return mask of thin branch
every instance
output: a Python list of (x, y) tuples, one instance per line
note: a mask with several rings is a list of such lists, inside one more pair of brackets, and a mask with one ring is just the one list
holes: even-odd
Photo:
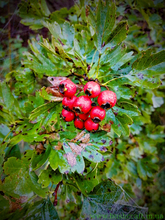
[(57, 185), (54, 191), (53, 196), (55, 196), (53, 204), (55, 206), (57, 206), (57, 192), (59, 187), (62, 183), (62, 181), (60, 181)]

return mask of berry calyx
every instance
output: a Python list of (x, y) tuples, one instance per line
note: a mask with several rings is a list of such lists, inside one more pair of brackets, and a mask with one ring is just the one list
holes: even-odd
[(79, 96), (73, 104), (73, 111), (77, 113), (78, 114), (85, 114), (89, 112), (90, 111), (92, 102), (88, 97), (84, 96), (80, 96), (80, 98)]
[(93, 98), (97, 97), (100, 93), (101, 92), (100, 85), (98, 83), (91, 81), (87, 83), (86, 84), (84, 88), (84, 91), (87, 96), (91, 98)]
[(94, 123), (98, 123), (104, 119), (106, 114), (105, 110), (98, 106), (95, 106), (95, 108), (94, 106), (90, 112), (90, 116), (92, 120)]
[(74, 123), (75, 127), (79, 129), (83, 129), (84, 127), (84, 122), (78, 118), (77, 117), (74, 121)]
[(84, 114), (79, 114), (75, 113), (76, 116), (79, 116), (77, 117), (84, 121), (88, 118), (89, 114), (90, 113)]
[(59, 85), (59, 92), (63, 95), (61, 96), (71, 97), (75, 95), (76, 91), (76, 86), (70, 79), (66, 79), (66, 80), (61, 81)]
[(91, 118), (88, 118), (85, 122), (85, 129), (89, 131), (94, 131), (98, 130), (99, 126), (99, 124), (93, 122)]
[(68, 111), (64, 109), (62, 111), (62, 118), (67, 122), (68, 122), (72, 121), (75, 117), (74, 113), (70, 111)]
[(114, 107), (117, 101), (117, 97), (115, 93), (112, 91), (106, 90), (102, 92), (101, 92), (97, 100), (99, 105), (104, 109), (108, 109)]
[(76, 96), (72, 96), (74, 97), (69, 98), (71, 97), (64, 97), (62, 103), (63, 108), (66, 110), (68, 110), (68, 111), (73, 109), (73, 104), (77, 98)]

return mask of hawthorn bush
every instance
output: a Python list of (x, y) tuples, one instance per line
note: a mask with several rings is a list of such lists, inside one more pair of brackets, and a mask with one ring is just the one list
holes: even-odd
[[(156, 203), (157, 198), (163, 201), (158, 192), (155, 198), (151, 199), (152, 195), (144, 197), (146, 193), (153, 194), (160, 187), (160, 194), (163, 187), (158, 182), (153, 186), (153, 180), (157, 178), (163, 178), (164, 145), (164, 125), (159, 123), (157, 118), (163, 114), (163, 100), (165, 61), (165, 52), (162, 40), (164, 35), (161, 28), (164, 24), (157, 12), (162, 6), (161, 1), (151, 1), (135, 3), (131, 1), (116, 2), (116, 4), (108, 0), (88, 1), (79, 0), (70, 10), (63, 8), (51, 13), (44, 0), (40, 1), (29, 0), (20, 2), (19, 9), (19, 14), (22, 19), (21, 22), (34, 30), (45, 27), (51, 32), (51, 39), (46, 39), (41, 36), (29, 40), (30, 51), (25, 50), (20, 67), (8, 73), (0, 86), (0, 108), (1, 136), (0, 161), (1, 165), (0, 204), (1, 219), (111, 219), (110, 215), (124, 215), (129, 219), (136, 219), (140, 215), (142, 219), (146, 216), (148, 209), (140, 206), (146, 206), (147, 202), (142, 200), (150, 197), (148, 213), (163, 214), (163, 210)], [(102, 91), (109, 90), (114, 92), (117, 97), (117, 104), (106, 111), (106, 116), (100, 123), (99, 129), (95, 132), (81, 131), (74, 126), (74, 121), (66, 122), (61, 117), (63, 98), (58, 90), (61, 79), (69, 79), (77, 85), (77, 97), (85, 95), (83, 88), (87, 82), (96, 81), (100, 86)], [(141, 27), (136, 23), (144, 19), (150, 29), (148, 38)], [(131, 198), (136, 196), (142, 192), (136, 204)], [(97, 103), (97, 96), (91, 99)], [(154, 13), (149, 9), (155, 7)], [(134, 15), (135, 10), (139, 16)], [(115, 219), (122, 219), (116, 216)], [(159, 32), (158, 36), (155, 31)]]

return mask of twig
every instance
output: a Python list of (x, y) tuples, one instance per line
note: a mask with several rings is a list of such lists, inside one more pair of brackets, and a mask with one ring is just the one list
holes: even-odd
[(57, 192), (59, 187), (62, 183), (62, 181), (60, 181), (57, 185), (54, 191), (53, 196), (55, 196), (53, 204), (55, 206), (57, 206)]

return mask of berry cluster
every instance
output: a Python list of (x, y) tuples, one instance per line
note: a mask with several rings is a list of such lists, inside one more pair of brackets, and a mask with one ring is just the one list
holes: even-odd
[[(86, 130), (90, 131), (94, 131), (98, 130), (99, 126), (99, 122), (103, 120), (104, 119), (106, 114), (105, 110), (111, 108), (116, 104), (117, 98), (115, 93), (111, 91), (108, 90), (101, 92), (100, 86), (98, 83), (91, 81), (85, 84), (84, 91), (85, 95), (78, 97), (75, 96), (76, 90), (76, 86), (70, 79), (66, 79), (66, 80), (61, 81), (59, 85), (59, 91), (64, 97), (62, 103), (63, 107), (62, 114), (63, 119), (67, 122), (74, 120), (74, 124), (76, 128), (81, 129), (85, 128)], [(98, 97), (97, 101), (99, 106), (96, 106), (96, 104), (92, 102), (91, 98), (95, 98)]]

